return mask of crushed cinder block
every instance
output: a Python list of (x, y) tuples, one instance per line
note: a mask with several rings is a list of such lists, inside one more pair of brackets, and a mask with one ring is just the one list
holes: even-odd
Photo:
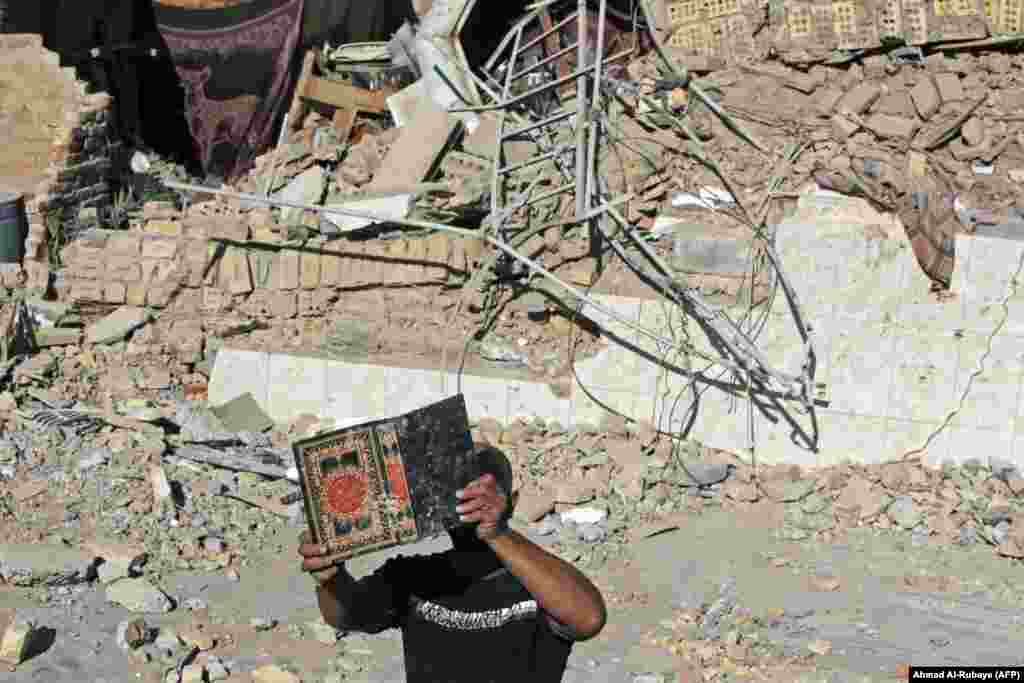
[(151, 318), (150, 312), (143, 308), (123, 306), (104, 318), (90, 325), (86, 330), (86, 342), (90, 344), (106, 344), (115, 343), (123, 340), (133, 331), (149, 322)]
[(750, 241), (743, 239), (733, 239), (709, 235), (705, 227), (696, 225), (685, 225), (674, 228), (674, 245), (672, 261), (673, 267), (683, 272), (712, 274), (730, 276), (742, 276), (749, 273)]
[(218, 417), (226, 429), (232, 432), (248, 432), (259, 433), (274, 428), (274, 422), (261, 408), (251, 393), (248, 392), (222, 405), (211, 408), (212, 412)]

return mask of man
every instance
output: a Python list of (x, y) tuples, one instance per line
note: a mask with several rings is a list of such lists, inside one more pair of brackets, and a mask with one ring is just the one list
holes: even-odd
[(371, 575), (355, 581), (341, 562), (332, 565), (321, 546), (310, 543), (308, 532), (302, 535), (299, 548), (303, 570), (311, 573), (317, 581), (317, 598), (324, 621), (338, 629), (378, 633), (393, 626), (402, 629), (407, 683), (555, 683), (561, 681), (573, 642), (597, 636), (606, 622), (606, 609), (600, 592), (581, 572), (507, 527), (511, 511), (512, 469), (506, 457), (498, 450), (487, 446), (478, 452), (485, 473), (456, 494), (462, 526), (449, 530), (454, 548), (439, 554), (392, 558)]

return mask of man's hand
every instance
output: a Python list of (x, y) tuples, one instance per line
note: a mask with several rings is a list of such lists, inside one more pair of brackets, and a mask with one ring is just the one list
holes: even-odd
[(327, 557), (326, 549), (321, 545), (313, 544), (308, 530), (300, 534), (298, 552), (302, 558), (302, 567), (303, 571), (310, 573), (316, 580), (320, 586), (325, 586), (334, 579), (338, 572), (339, 567), (343, 566), (343, 562)]
[(498, 486), (494, 475), (486, 474), (455, 493), (461, 504), (456, 507), (461, 523), (476, 523), (476, 533), (479, 539), (485, 541), (493, 540), (508, 530), (508, 521), (510, 509), (509, 495)]

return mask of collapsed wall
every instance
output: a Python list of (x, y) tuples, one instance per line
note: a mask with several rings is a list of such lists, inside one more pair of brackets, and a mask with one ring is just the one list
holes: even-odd
[(0, 128), (8, 133), (0, 150), (0, 186), (24, 195), (29, 219), (29, 230), (22, 267), (5, 270), (2, 284), (6, 288), (26, 287), (41, 293), (48, 288), (50, 268), (48, 243), (52, 236), (59, 240), (63, 225), (84, 209), (103, 209), (112, 203), (111, 177), (112, 160), (117, 144), (109, 137), (112, 98), (104, 93), (89, 94), (86, 84), (77, 79), (74, 68), (61, 68), (59, 55), (44, 48), (41, 36), (29, 34), (0, 35)]

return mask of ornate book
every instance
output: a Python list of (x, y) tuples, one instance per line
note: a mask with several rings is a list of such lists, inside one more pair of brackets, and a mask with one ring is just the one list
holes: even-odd
[(333, 556), (344, 559), (438, 535), (459, 523), (454, 492), (479, 476), (464, 398), (460, 394), (395, 418), (375, 421), (322, 434), (294, 443), (293, 448), (310, 531), (316, 543), (326, 545)]

